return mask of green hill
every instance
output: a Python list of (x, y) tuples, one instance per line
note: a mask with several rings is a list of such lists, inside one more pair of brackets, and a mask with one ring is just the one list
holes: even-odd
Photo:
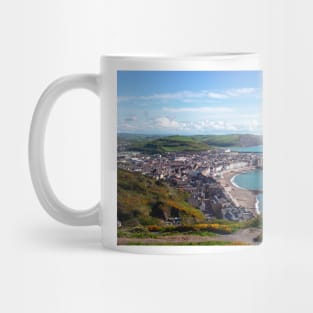
[(138, 137), (132, 136), (133, 140), (129, 140), (129, 150), (142, 152), (152, 154), (170, 152), (190, 152), (205, 151), (213, 147), (229, 147), (233, 146), (242, 147), (254, 146), (262, 144), (262, 137), (257, 135), (245, 134), (230, 134), (228, 135), (205, 135), (183, 136), (167, 136), (159, 138), (147, 137), (140, 137), (140, 141)]
[(262, 144), (262, 136), (249, 134), (230, 134), (228, 135), (206, 135), (192, 136), (195, 138), (203, 142), (205, 142), (209, 145), (219, 147), (232, 147), (230, 146), (242, 147), (257, 146)]
[(158, 135), (151, 135), (141, 134), (123, 133), (118, 133), (117, 137), (119, 145), (120, 144), (131, 143), (143, 141), (148, 141), (157, 139), (163, 136)]
[(192, 152), (199, 151), (204, 151), (209, 149), (208, 145), (200, 140), (196, 138), (187, 136), (170, 136), (152, 140), (147, 140), (139, 142), (134, 143), (130, 145), (130, 150), (138, 151), (153, 154), (157, 153), (172, 152), (184, 152), (188, 151)]
[(118, 168), (118, 191), (117, 202), (118, 219), (125, 225), (133, 226), (138, 225), (154, 225), (161, 224), (162, 221), (170, 217), (180, 217), (184, 222), (189, 223), (201, 222), (204, 218), (204, 217), (200, 210), (196, 209), (186, 202), (187, 195), (180, 191), (174, 189), (165, 184), (144, 176), (142, 174), (129, 172)]

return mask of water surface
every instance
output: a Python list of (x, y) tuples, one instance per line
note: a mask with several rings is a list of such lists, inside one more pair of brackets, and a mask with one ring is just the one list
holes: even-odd
[(260, 168), (255, 170), (244, 173), (236, 175), (233, 179), (233, 183), (239, 187), (242, 188), (250, 190), (257, 190), (262, 192), (256, 196), (259, 203), (258, 207), (261, 211), (263, 208), (263, 193), (262, 195), (263, 189), (263, 172)]
[(230, 150), (236, 152), (247, 152), (262, 153), (263, 151), (263, 146), (261, 145), (257, 146), (245, 147), (229, 147)]

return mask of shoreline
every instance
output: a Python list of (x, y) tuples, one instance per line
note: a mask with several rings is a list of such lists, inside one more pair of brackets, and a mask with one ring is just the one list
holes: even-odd
[(237, 185), (234, 181), (235, 176), (257, 169), (254, 167), (246, 167), (244, 168), (231, 170), (223, 172), (221, 176), (218, 180), (228, 195), (232, 200), (236, 206), (241, 206), (253, 211), (255, 214), (260, 215), (259, 204), (257, 197), (258, 192), (253, 190), (249, 190), (241, 187)]
[(256, 196), (256, 204), (255, 205), (257, 214), (261, 215), (259, 214), (261, 214), (260, 207), (260, 202), (258, 198)]
[(234, 187), (238, 188), (239, 189), (246, 189), (242, 187), (241, 187), (235, 183), (234, 179), (236, 178), (234, 177), (238, 177), (237, 176), (242, 174), (242, 173), (247, 173), (245, 172), (239, 173), (238, 173), (233, 176), (232, 177), (230, 180), (230, 181)]

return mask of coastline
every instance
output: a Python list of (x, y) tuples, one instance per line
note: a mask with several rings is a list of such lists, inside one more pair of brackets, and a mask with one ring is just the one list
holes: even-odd
[(234, 178), (238, 175), (246, 172), (255, 170), (255, 167), (246, 167), (244, 168), (231, 170), (223, 172), (221, 177), (218, 180), (228, 195), (232, 200), (236, 206), (241, 206), (246, 208), (252, 211), (256, 214), (260, 214), (258, 207), (257, 192), (252, 190), (245, 189), (240, 187), (234, 182)]
[(256, 196), (256, 204), (255, 205), (257, 214), (261, 215), (259, 214), (261, 214), (260, 207), (260, 202), (258, 198)]

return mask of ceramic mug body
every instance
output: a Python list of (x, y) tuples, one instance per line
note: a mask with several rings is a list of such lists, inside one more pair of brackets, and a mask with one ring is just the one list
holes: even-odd
[[(59, 80), (48, 88), (41, 98), (34, 115), (30, 139), (30, 166), (34, 185), (40, 201), (50, 215), (62, 222), (74, 225), (101, 225), (103, 247), (138, 253), (195, 253), (223, 251), (258, 245), (262, 239), (262, 167), (261, 89), (262, 74), (258, 55), (251, 53), (222, 53), (196, 56), (169, 57), (107, 56), (101, 57), (101, 70), (99, 75), (78, 75)], [(63, 205), (52, 192), (46, 175), (41, 151), (44, 140), (43, 130), (51, 107), (60, 94), (68, 90), (81, 87), (89, 89), (99, 95), (101, 103), (101, 178), (101, 202), (96, 206), (79, 214)]]

